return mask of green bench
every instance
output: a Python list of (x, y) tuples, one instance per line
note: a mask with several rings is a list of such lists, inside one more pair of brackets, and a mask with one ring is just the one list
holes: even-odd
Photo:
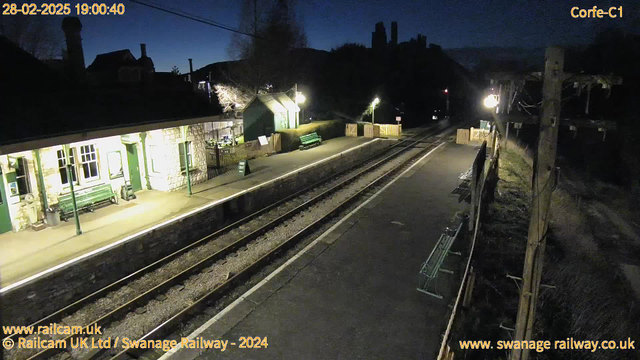
[(322, 140), (321, 136), (320, 136), (315, 132), (301, 136), (300, 137), (301, 144), (299, 148), (301, 150), (312, 146), (319, 145), (321, 144)]
[(450, 249), (455, 239), (458, 235), (462, 227), (463, 223), (461, 223), (455, 231), (448, 228), (446, 232), (442, 234), (428, 258), (422, 265), (419, 274), (419, 286), (417, 290), (428, 295), (441, 299), (443, 298), (442, 295), (438, 294), (435, 285), (437, 279), (440, 272), (451, 274), (453, 274), (453, 271), (442, 268), (442, 264), (448, 254), (462, 255), (458, 252), (451, 252)]
[[(118, 202), (118, 196), (113, 191), (110, 184), (103, 184), (75, 191), (76, 202), (78, 211), (82, 210), (93, 211), (94, 206), (107, 201), (117, 204)], [(72, 195), (70, 193), (62, 195), (58, 199), (58, 204), (61, 219), (66, 221), (68, 218), (72, 217), (74, 212)]]

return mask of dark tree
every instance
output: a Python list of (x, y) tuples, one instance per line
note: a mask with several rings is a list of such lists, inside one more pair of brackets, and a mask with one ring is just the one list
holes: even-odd
[(299, 24), (296, 18), (294, 0), (245, 0), (242, 7), (240, 18), (240, 30), (251, 35), (234, 34), (228, 51), (232, 57), (241, 61), (232, 68), (229, 75), (229, 79), (233, 84), (254, 94), (270, 84), (275, 91), (286, 90), (290, 85), (292, 75), (290, 69), (295, 66), (296, 58), (295, 53), (291, 50), (307, 47), (307, 41), (303, 29)]

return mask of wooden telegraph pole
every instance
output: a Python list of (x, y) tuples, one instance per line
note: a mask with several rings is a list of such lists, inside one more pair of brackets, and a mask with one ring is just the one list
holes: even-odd
[[(542, 272), (551, 198), (555, 183), (555, 164), (561, 105), (561, 95), (563, 79), (564, 51), (557, 47), (551, 47), (546, 50), (543, 89), (542, 110), (540, 120), (540, 130), (534, 167), (532, 194), (531, 214), (522, 280), (522, 286), (516, 324), (516, 332), (514, 341), (531, 340), (536, 311), (536, 307)], [(519, 350), (513, 349), (511, 355), (510, 360), (528, 360), (529, 351), (525, 349)]]

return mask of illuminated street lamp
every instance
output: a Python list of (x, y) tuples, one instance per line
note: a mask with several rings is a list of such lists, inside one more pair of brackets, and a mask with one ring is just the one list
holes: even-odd
[(447, 88), (442, 91), (446, 94), (446, 116), (449, 116), (449, 92), (448, 88)]
[(488, 108), (495, 108), (498, 104), (498, 97), (495, 95), (491, 94), (487, 96), (484, 101), (484, 106)]
[[(296, 92), (294, 99), (296, 106), (297, 111), (296, 114), (296, 129), (299, 125), (299, 121), (300, 117), (299, 112), (300, 114), (300, 107), (297, 105), (304, 103), (306, 99), (306, 97), (300, 92)], [(296, 90), (297, 88), (297, 83), (296, 85)]]
[(378, 97), (376, 97), (371, 104), (372, 110), (372, 124), (375, 124), (374, 119), (375, 111), (375, 107), (380, 101)]

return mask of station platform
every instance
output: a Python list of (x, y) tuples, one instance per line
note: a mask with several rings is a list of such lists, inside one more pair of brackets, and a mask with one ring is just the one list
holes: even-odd
[[(443, 300), (418, 292), (418, 272), (450, 220), (468, 205), (450, 193), (458, 184), (458, 176), (469, 168), (477, 152), (474, 146), (445, 143), (434, 150), (390, 185), (353, 211), (303, 250), (190, 335), (190, 339), (229, 340), (227, 349), (202, 351), (177, 347), (163, 355), (162, 359), (191, 359), (196, 358), (241, 359), (436, 359), (448, 318), (448, 307), (459, 286), (458, 275), (442, 274), (438, 281)], [(268, 348), (253, 349), (238, 348), (241, 337), (267, 337)]]
[(192, 187), (193, 196), (188, 196), (186, 189), (173, 192), (164, 192), (148, 190), (136, 192), (137, 199), (129, 201), (120, 200), (119, 205), (111, 205), (97, 209), (92, 213), (81, 213), (80, 219), (82, 234), (76, 235), (75, 223), (73, 218), (56, 226), (39, 231), (27, 230), (15, 233), (0, 234), (0, 285), (3, 291), (42, 273), (81, 256), (94, 252), (155, 225), (172, 221), (184, 214), (211, 203), (223, 201), (243, 191), (248, 191), (264, 183), (283, 177), (304, 167), (311, 166), (335, 155), (355, 148), (374, 140), (361, 137), (341, 137), (324, 141), (322, 145), (310, 149), (263, 157), (250, 160), (251, 174), (243, 177), (236, 171), (232, 170), (205, 182)]

